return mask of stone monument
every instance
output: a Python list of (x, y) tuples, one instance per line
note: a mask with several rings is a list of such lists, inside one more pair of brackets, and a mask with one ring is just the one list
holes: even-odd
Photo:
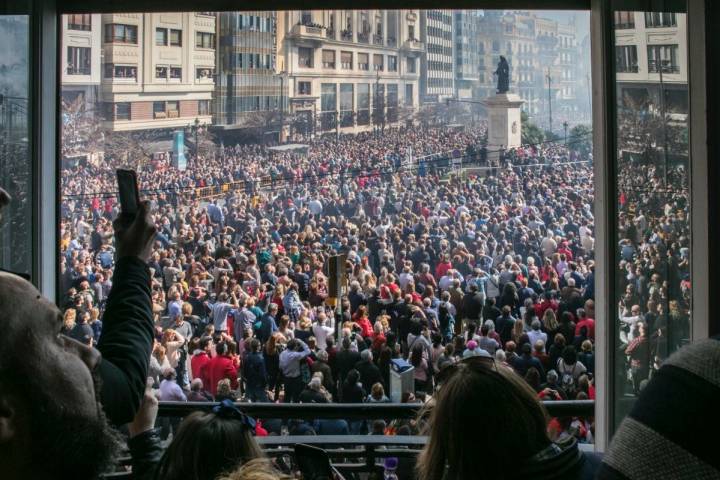
[(493, 73), (498, 76), (497, 94), (489, 97), (483, 102), (487, 110), (488, 120), (488, 160), (494, 163), (499, 159), (501, 150), (517, 147), (521, 145), (521, 112), (520, 108), (524, 102), (518, 95), (509, 92), (509, 66), (505, 58), (501, 55), (497, 70)]

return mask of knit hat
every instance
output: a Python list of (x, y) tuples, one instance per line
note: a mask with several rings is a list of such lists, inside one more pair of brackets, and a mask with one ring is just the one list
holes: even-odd
[(720, 342), (716, 339), (706, 339), (684, 347), (669, 357), (643, 390), (628, 417), (624, 419), (613, 439), (598, 472), (597, 479), (635, 479), (658, 478), (720, 479), (720, 458), (717, 454), (717, 445), (702, 433), (718, 432), (720, 421), (715, 413), (720, 402)]

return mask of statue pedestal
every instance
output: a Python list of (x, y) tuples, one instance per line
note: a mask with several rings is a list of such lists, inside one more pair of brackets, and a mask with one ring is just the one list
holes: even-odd
[(500, 150), (518, 147), (521, 145), (521, 112), (520, 108), (524, 102), (518, 95), (510, 93), (502, 93), (487, 98), (483, 103), (487, 109), (488, 119), (488, 160), (493, 161), (499, 160)]

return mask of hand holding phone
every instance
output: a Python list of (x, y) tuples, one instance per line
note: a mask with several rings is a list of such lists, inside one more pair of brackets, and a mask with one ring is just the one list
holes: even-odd
[(125, 217), (126, 221), (130, 221), (134, 219), (139, 209), (140, 200), (136, 173), (134, 170), (118, 169), (116, 172), (118, 185), (119, 199), (121, 210), (121, 214)]

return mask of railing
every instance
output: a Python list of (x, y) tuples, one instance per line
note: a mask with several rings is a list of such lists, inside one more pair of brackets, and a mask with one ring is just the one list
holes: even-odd
[[(414, 418), (423, 406), (422, 404), (333, 404), (261, 403), (236, 403), (237, 407), (248, 415), (259, 418), (288, 419), (334, 419), (365, 420), (371, 418), (391, 418), (395, 419)], [(542, 402), (551, 417), (574, 416), (592, 416), (594, 411), (594, 400), (569, 400), (567, 401), (548, 401)], [(194, 411), (210, 411), (218, 403), (208, 402), (160, 402), (159, 409), (159, 416), (174, 417), (183, 417)], [(334, 117), (334, 112), (330, 112)]]

